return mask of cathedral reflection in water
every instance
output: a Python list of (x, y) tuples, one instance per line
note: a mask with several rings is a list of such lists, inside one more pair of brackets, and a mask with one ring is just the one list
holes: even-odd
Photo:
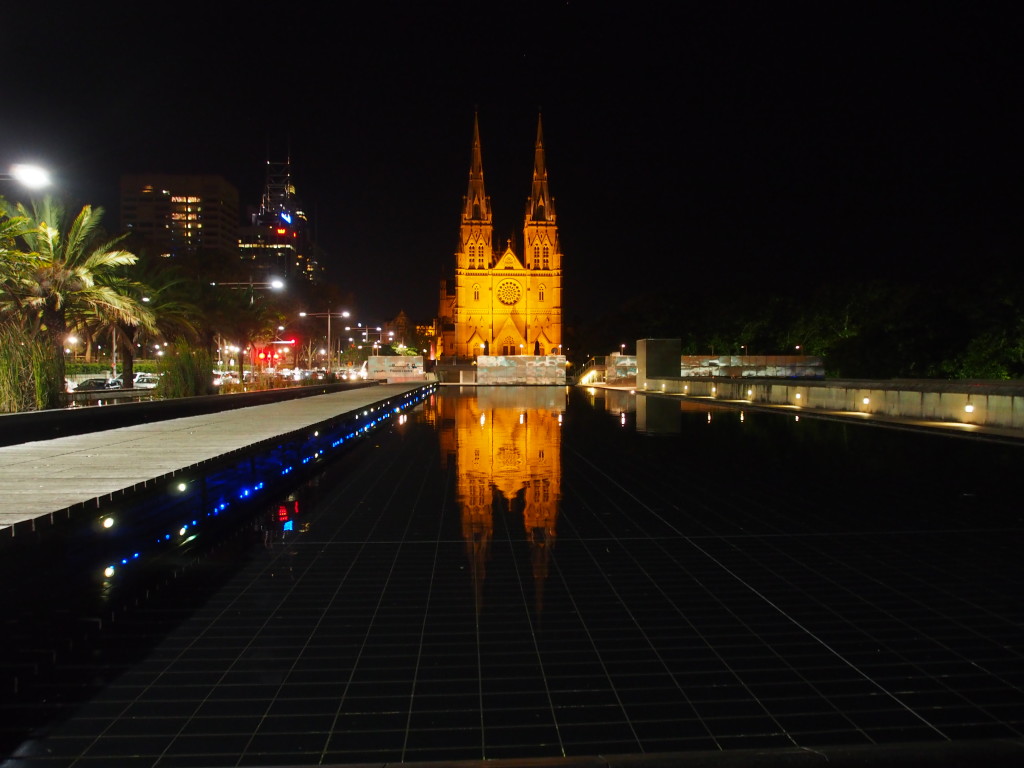
[[(496, 513), (506, 512), (511, 525), (521, 524), (530, 553), (530, 561), (535, 590), (535, 608), (540, 614), (551, 553), (557, 539), (557, 522), (561, 485), (561, 424), (566, 405), (566, 390), (562, 387), (478, 387), (453, 398), (448, 394), (434, 400), (433, 416), (439, 436), (443, 461), (455, 472), (463, 538), (473, 582), (477, 611), (482, 607), (482, 597), (491, 551)], [(507, 534), (514, 539), (516, 531)]]

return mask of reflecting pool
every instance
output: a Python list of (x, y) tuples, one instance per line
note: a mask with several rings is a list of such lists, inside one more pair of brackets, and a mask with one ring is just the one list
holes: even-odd
[(912, 744), (911, 757), (966, 742), (986, 764), (1008, 763), (999, 746), (1018, 741), (1024, 726), (1022, 516), (1017, 487), (1022, 448), (655, 398), (608, 390), (449, 387), (440, 390), (266, 508), (126, 616), (95, 663), (96, 691), (69, 706), (20, 748), (18, 765), (110, 764), (129, 755), (132, 765), (293, 765), (732, 751), (746, 748), (788, 750), (884, 749), (899, 764), (897, 745)]

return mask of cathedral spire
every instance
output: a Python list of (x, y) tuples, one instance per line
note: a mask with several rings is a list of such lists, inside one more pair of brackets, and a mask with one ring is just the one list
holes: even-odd
[(542, 115), (538, 114), (537, 132), (535, 146), (535, 156), (531, 194), (527, 204), (526, 216), (528, 221), (539, 221), (554, 220), (554, 205), (549, 190), (543, 142), (542, 123)]
[(471, 157), (471, 165), (463, 215), (464, 220), (475, 221), (490, 219), (489, 202), (485, 194), (482, 164), (482, 155), (477, 112), (474, 114), (473, 139)]

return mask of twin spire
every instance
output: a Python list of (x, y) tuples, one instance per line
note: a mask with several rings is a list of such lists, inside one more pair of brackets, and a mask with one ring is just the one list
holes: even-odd
[[(526, 222), (554, 221), (554, 201), (550, 194), (544, 153), (541, 115), (538, 114), (534, 164), (531, 194), (527, 201), (526, 212)], [(468, 187), (463, 215), (464, 220), (490, 223), (492, 219), (490, 201), (485, 192), (482, 163), (482, 155), (479, 131), (478, 116), (475, 112), (474, 119), (472, 151)]]
[(482, 156), (477, 115), (474, 114), (474, 121), (472, 153), (467, 195), (465, 199), (465, 209), (463, 215), (464, 220), (475, 221), (485, 221), (490, 223), (491, 219), (490, 201), (485, 192), (482, 164)]
[(546, 221), (549, 217), (554, 218), (554, 207), (549, 190), (543, 143), (541, 115), (538, 113), (537, 133), (535, 145), (535, 154), (531, 195), (527, 202), (526, 217), (528, 221)]

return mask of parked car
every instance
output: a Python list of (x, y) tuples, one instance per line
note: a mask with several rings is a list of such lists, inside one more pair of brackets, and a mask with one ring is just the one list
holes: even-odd
[(75, 392), (102, 391), (108, 388), (108, 381), (104, 378), (90, 378), (79, 382), (74, 388)]
[[(149, 373), (140, 373), (134, 374), (133, 385), (134, 389), (153, 389), (157, 387), (160, 381), (159, 376)], [(123, 389), (123, 378), (119, 376), (107, 382), (107, 389)]]
[(223, 384), (237, 384), (239, 381), (238, 373), (235, 371), (213, 371), (213, 379), (212, 381), (214, 386), (220, 386)]

